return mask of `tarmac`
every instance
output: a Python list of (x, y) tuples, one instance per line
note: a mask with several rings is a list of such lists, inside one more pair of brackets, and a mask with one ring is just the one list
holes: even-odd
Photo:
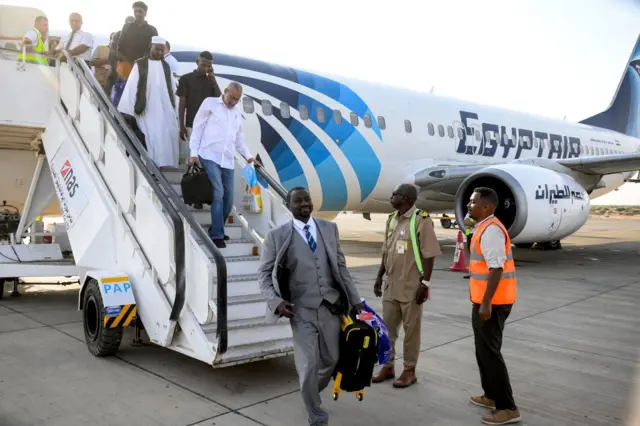
[[(151, 425), (188, 426), (298, 426), (307, 424), (292, 356), (217, 370), (201, 362), (157, 346), (134, 347), (130, 343), (134, 334), (127, 333), (117, 357), (95, 358), (88, 351), (84, 342), (81, 315), (76, 309), (78, 285), (48, 286), (30, 284), (20, 287), (22, 297), (9, 297), (10, 287), (0, 302), (0, 426)], [(523, 425), (630, 425), (629, 409), (639, 403), (630, 396), (637, 381), (636, 372), (640, 339), (640, 317), (637, 306), (640, 296), (640, 218), (593, 217), (579, 232), (563, 241), (562, 251), (515, 250), (519, 290), (518, 299), (506, 326), (503, 349)], [(435, 262), (433, 298), (426, 303), (422, 331), (422, 351), (418, 366), (418, 383), (407, 389), (394, 389), (389, 382), (366, 388), (364, 401), (358, 402), (354, 395), (343, 394), (339, 401), (332, 401), (329, 388), (321, 394), (332, 425), (479, 425), (485, 410), (468, 403), (469, 396), (481, 393), (470, 322), (468, 284), (461, 273), (450, 272), (457, 230), (445, 230), (435, 223), (443, 254)], [(379, 263), (385, 217), (373, 214), (371, 223), (356, 215), (340, 215), (337, 219), (348, 264), (361, 294), (378, 311), (382, 305), (371, 291)], [(397, 360), (397, 371), (402, 369), (402, 359)], [(396, 349), (402, 354), (401, 342)]]

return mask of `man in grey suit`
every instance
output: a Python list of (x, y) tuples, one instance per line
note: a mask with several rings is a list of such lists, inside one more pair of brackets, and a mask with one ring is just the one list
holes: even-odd
[(259, 275), (260, 288), (267, 301), (266, 323), (274, 323), (281, 317), (289, 318), (293, 333), (295, 363), (299, 378), (302, 397), (308, 412), (310, 425), (328, 425), (328, 413), (321, 408), (320, 392), (328, 386), (339, 357), (340, 321), (339, 314), (363, 310), (360, 297), (347, 269), (344, 255), (340, 248), (338, 228), (335, 224), (325, 220), (312, 218), (313, 204), (309, 193), (305, 187), (294, 187), (287, 193), (287, 204), (295, 219), (268, 232), (263, 245)]

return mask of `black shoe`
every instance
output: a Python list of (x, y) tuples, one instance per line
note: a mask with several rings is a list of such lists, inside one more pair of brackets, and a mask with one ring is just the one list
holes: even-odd
[(226, 241), (230, 240), (230, 237), (226, 235), (224, 235), (224, 240)]
[(212, 241), (216, 246), (218, 248), (225, 248), (226, 246), (226, 245), (223, 239), (216, 239)]

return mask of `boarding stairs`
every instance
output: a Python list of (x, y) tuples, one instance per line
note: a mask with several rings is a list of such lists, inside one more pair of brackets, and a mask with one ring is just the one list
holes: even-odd
[[(99, 283), (107, 276), (126, 276), (131, 284), (139, 318), (151, 342), (182, 353), (217, 367), (227, 366), (281, 356), (292, 352), (291, 326), (284, 320), (272, 325), (264, 323), (266, 302), (260, 294), (257, 273), (262, 242), (268, 230), (291, 218), (284, 201), (284, 188), (264, 170), (258, 169), (259, 174), (268, 185), (261, 188), (262, 212), (245, 211), (237, 201), (224, 231), (230, 238), (225, 249), (218, 249), (206, 235), (211, 221), (209, 205), (199, 209), (185, 205), (181, 197), (180, 182), (187, 167), (159, 169), (151, 160), (141, 144), (99, 86), (86, 64), (66, 56), (66, 62), (58, 62), (55, 68), (23, 63), (22, 78), (45, 71), (56, 77), (48, 84), (57, 84), (57, 95), (42, 138), (42, 145), (64, 217), (68, 236), (76, 263), (87, 269), (87, 282), (94, 280)], [(238, 156), (235, 171), (235, 201), (242, 200), (246, 189), (240, 173), (246, 163)], [(82, 304), (84, 294), (80, 294), (80, 309), (87, 309)]]

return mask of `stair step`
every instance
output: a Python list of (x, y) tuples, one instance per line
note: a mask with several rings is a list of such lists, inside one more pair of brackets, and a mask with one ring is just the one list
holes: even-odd
[[(227, 264), (227, 276), (231, 276), (253, 274), (257, 273), (258, 270), (260, 257), (258, 256), (224, 256)], [(213, 256), (208, 257), (212, 263), (214, 263)], [(217, 273), (214, 267), (214, 277)]]
[[(293, 344), (292, 339), (282, 339), (280, 340), (272, 340), (264, 343), (238, 346), (230, 346), (225, 354), (222, 355), (220, 360), (214, 364), (214, 368), (227, 367), (238, 364), (247, 363), (285, 356), (293, 353)], [(211, 342), (216, 342), (214, 333)]]
[(248, 274), (242, 275), (228, 276), (227, 287), (228, 296), (229, 300), (239, 297), (255, 295), (258, 295), (260, 292), (258, 280), (258, 274)]
[[(258, 343), (267, 342), (277, 340), (291, 339), (292, 335), (291, 326), (287, 323), (265, 324), (262, 318), (260, 322), (246, 320), (242, 322), (236, 321), (228, 323), (228, 343), (229, 347), (238, 346), (254, 345)], [(204, 328), (207, 335), (215, 339), (216, 328), (214, 324), (209, 324)]]
[(225, 242), (227, 247), (220, 249), (220, 250), (225, 258), (230, 257), (242, 257), (253, 256), (253, 250), (256, 245), (253, 239), (232, 239)]
[[(266, 324), (265, 321), (264, 314), (260, 317), (248, 318), (245, 319), (229, 321), (228, 324), (228, 330), (230, 331), (239, 329), (244, 328), (252, 328), (266, 326), (271, 326), (275, 324)], [(215, 333), (217, 329), (217, 323), (213, 322), (214, 323), (207, 324), (202, 327), (205, 334)], [(274, 325), (289, 325), (289, 320), (285, 318), (280, 318), (278, 322)]]
[[(230, 239), (235, 240), (239, 240), (243, 239), (243, 229), (241, 225), (236, 223), (232, 224), (225, 224), (225, 233)], [(209, 211), (204, 214), (196, 214), (196, 220), (207, 233), (208, 231), (211, 220)], [(194, 238), (198, 244), (202, 244), (202, 240), (198, 236), (194, 234)], [(230, 241), (224, 241), (227, 243)]]
[(170, 167), (166, 167), (160, 168), (163, 174), (169, 183), (174, 184), (180, 185), (183, 176), (187, 169), (186, 165), (178, 168)]

